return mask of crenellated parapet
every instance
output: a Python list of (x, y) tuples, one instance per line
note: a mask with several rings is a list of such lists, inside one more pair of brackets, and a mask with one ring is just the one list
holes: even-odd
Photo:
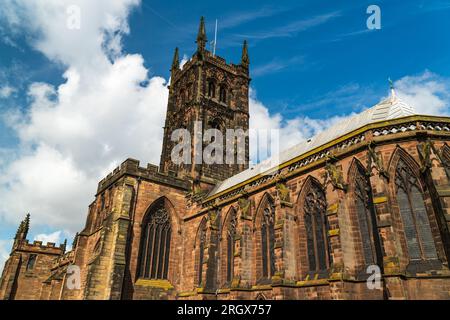
[(64, 254), (66, 248), (65, 244), (61, 244), (58, 246), (52, 242), (48, 242), (45, 244), (41, 241), (34, 241), (30, 243), (29, 240), (21, 240), (17, 242), (13, 248), (13, 252), (16, 251), (20, 251), (38, 254), (49, 254), (57, 256)]
[(189, 182), (185, 180), (174, 177), (164, 173), (159, 172), (159, 169), (157, 165), (148, 164), (147, 167), (140, 167), (140, 160), (131, 159), (127, 159), (119, 166), (110, 173), (104, 178), (98, 184), (97, 194), (99, 194), (113, 184), (122, 177), (127, 176), (131, 176), (175, 187), (181, 189), (189, 189)]

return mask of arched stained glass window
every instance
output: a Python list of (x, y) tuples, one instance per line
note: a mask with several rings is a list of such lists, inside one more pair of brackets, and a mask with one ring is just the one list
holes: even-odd
[(220, 102), (226, 103), (227, 102), (227, 98), (226, 87), (223, 85), (221, 85), (219, 91), (219, 98)]
[(214, 82), (213, 81), (209, 81), (208, 84), (208, 96), (212, 98), (215, 98), (215, 91), (216, 91)]
[(327, 270), (329, 265), (328, 248), (328, 238), (327, 234), (328, 230), (326, 216), (325, 216), (327, 204), (324, 192), (316, 183), (312, 183), (306, 194), (304, 204), (304, 221), (306, 230), (307, 244), (307, 251), (309, 267), (309, 271), (318, 271)]
[(404, 228), (409, 256), (411, 260), (418, 260), (437, 259), (437, 254), (429, 220), (422, 193), (422, 189), (417, 177), (406, 163), (400, 159), (397, 165), (395, 181), (397, 200)]
[(261, 246), (262, 274), (261, 272), (262, 278), (267, 279), (274, 275), (275, 271), (275, 261), (274, 244), (275, 240), (274, 231), (274, 227), (275, 213), (273, 205), (270, 202), (263, 210), (261, 220), (260, 233), (261, 231)]
[(365, 265), (378, 264), (382, 264), (379, 260), (381, 257), (381, 248), (378, 234), (375, 211), (373, 205), (372, 192), (369, 180), (362, 168), (358, 166), (354, 182), (355, 202), (355, 206), (358, 220), (360, 236), (361, 236), (362, 248), (363, 256)]
[(171, 232), (170, 216), (163, 204), (162, 203), (157, 206), (147, 213), (142, 229), (142, 235), (140, 265), (140, 278), (157, 279), (167, 279), (169, 263)]

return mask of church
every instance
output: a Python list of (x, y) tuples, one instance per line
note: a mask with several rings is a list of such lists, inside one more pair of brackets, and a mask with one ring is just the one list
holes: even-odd
[[(31, 223), (29, 214), (20, 224), (0, 281), (0, 299), (70, 300), (199, 299), (450, 299), (450, 118), (415, 114), (414, 109), (400, 99), (393, 88), (387, 99), (278, 154), (278, 165), (269, 168), (266, 163), (249, 166), (248, 152), (249, 142), (245, 140), (246, 156), (243, 162), (234, 164), (173, 163), (171, 156), (175, 143), (171, 138), (176, 129), (182, 128), (194, 133), (194, 123), (201, 123), (203, 130), (214, 128), (225, 133), (226, 128), (249, 130), (249, 104), (250, 62), (247, 43), (243, 44), (240, 64), (230, 63), (206, 49), (207, 39), (203, 17), (196, 38), (197, 50), (189, 61), (181, 67), (177, 48), (173, 59), (162, 150), (159, 166), (151, 164), (144, 166), (136, 159), (128, 159), (99, 182), (94, 201), (89, 205), (85, 226), (76, 236), (69, 252), (65, 245), (26, 240)], [(196, 153), (195, 137), (191, 147)]]

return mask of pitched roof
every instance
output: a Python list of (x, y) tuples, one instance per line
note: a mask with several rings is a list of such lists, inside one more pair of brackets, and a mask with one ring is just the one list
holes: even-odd
[(380, 121), (405, 117), (415, 114), (414, 109), (399, 98), (396, 94), (394, 89), (391, 89), (391, 95), (386, 99), (358, 114), (353, 115), (330, 127), (324, 130), (311, 138), (281, 152), (276, 160), (272, 158), (266, 160), (225, 180), (217, 185), (210, 193), (208, 197), (215, 195), (268, 170), (276, 166), (276, 164), (281, 164), (334, 140), (344, 135), (369, 124)]

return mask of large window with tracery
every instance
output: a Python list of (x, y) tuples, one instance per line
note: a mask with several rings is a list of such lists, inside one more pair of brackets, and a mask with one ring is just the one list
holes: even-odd
[(437, 254), (426, 207), (423, 196), (423, 190), (418, 178), (407, 164), (401, 158), (397, 164), (395, 182), (397, 200), (403, 224), (406, 240), (409, 256), (411, 260), (426, 260), (437, 259)]
[(372, 191), (368, 177), (362, 168), (358, 165), (354, 182), (355, 206), (361, 240), (363, 257), (365, 266), (376, 264), (381, 265), (381, 246), (377, 228), (377, 223), (372, 196)]
[(261, 236), (261, 248), (262, 272), (261, 274), (263, 279), (267, 279), (274, 275), (275, 271), (275, 261), (274, 246), (275, 238), (274, 233), (275, 211), (273, 206), (270, 202), (264, 209), (262, 213), (260, 230)]
[(165, 207), (163, 201), (161, 203), (153, 207), (147, 214), (143, 223), (142, 230), (141, 252), (140, 259), (140, 270), (139, 274), (141, 278), (156, 279), (167, 279), (168, 274), (171, 236), (171, 226), (169, 213)]
[(235, 210), (230, 210), (230, 216), (228, 222), (226, 236), (226, 281), (229, 285), (233, 279), (234, 271), (234, 261), (235, 247), (234, 243), (236, 234), (237, 219), (237, 215)]
[(306, 194), (304, 204), (304, 221), (306, 230), (307, 246), (307, 253), (310, 272), (318, 272), (327, 270), (330, 264), (330, 259), (328, 253), (328, 229), (326, 217), (326, 209), (327, 207), (326, 198), (322, 188), (315, 183), (312, 183)]

